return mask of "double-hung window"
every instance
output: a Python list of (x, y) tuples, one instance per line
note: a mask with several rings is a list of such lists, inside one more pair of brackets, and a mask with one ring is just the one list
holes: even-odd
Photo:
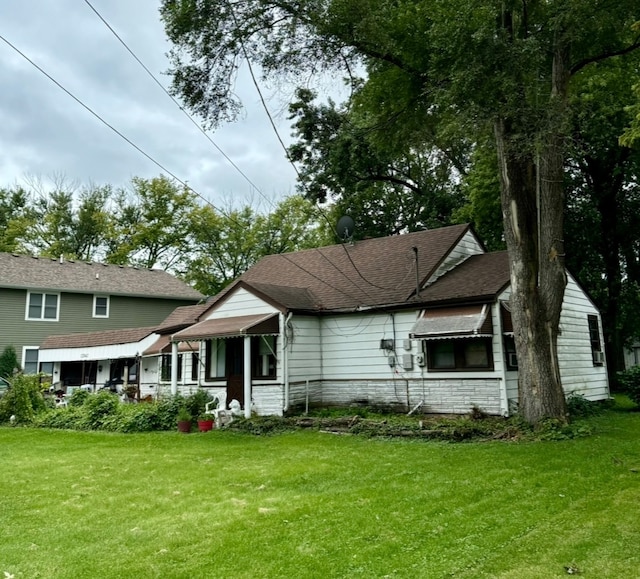
[(99, 296), (95, 295), (93, 302), (93, 318), (109, 318), (109, 296)]
[(58, 321), (59, 317), (59, 294), (40, 293), (34, 292), (28, 292), (27, 299), (27, 305), (26, 320)]
[(25, 347), (23, 350), (23, 368), (24, 374), (32, 375), (38, 373), (39, 351), (38, 347)]

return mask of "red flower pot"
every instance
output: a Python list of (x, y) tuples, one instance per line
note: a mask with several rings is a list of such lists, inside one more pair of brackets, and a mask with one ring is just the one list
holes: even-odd
[(211, 420), (198, 420), (198, 428), (200, 432), (205, 432), (209, 431), (213, 429), (214, 422), (212, 418)]

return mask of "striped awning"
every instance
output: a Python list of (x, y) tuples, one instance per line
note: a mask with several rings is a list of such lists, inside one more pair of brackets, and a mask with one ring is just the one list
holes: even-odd
[(443, 339), (491, 337), (493, 333), (491, 314), (491, 308), (489, 304), (481, 304), (470, 306), (463, 306), (425, 310), (420, 318), (416, 321), (409, 334), (410, 338), (421, 339)]
[[(171, 334), (166, 334), (160, 336), (156, 341), (143, 352), (142, 356), (150, 356), (171, 353)], [(179, 352), (185, 352), (193, 350), (188, 343), (181, 343), (178, 347)]]
[(230, 317), (204, 320), (173, 335), (171, 341), (200, 341), (215, 338), (221, 338), (240, 337), (254, 335), (279, 335), (279, 313), (270, 313), (262, 314)]

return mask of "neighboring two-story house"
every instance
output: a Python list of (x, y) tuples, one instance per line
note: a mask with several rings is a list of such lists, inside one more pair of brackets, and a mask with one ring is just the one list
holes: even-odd
[[(53, 364), (49, 362), (42, 364), (39, 358), (39, 345), (49, 336), (156, 326), (179, 306), (196, 304), (204, 297), (200, 293), (165, 271), (79, 261), (0, 253), (0, 353), (9, 345), (14, 346), (19, 360), (25, 373), (53, 373)], [(95, 374), (96, 368), (83, 368), (80, 362), (76, 360), (76, 366), (67, 365), (67, 375), (82, 374), (77, 377), (81, 382), (89, 375)]]

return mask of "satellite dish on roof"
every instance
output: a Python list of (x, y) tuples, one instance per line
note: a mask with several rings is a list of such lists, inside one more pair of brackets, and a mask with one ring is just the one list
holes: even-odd
[(340, 240), (345, 241), (352, 239), (354, 232), (355, 225), (353, 219), (350, 217), (345, 215), (340, 218), (337, 224), (337, 229), (336, 227), (337, 234)]

